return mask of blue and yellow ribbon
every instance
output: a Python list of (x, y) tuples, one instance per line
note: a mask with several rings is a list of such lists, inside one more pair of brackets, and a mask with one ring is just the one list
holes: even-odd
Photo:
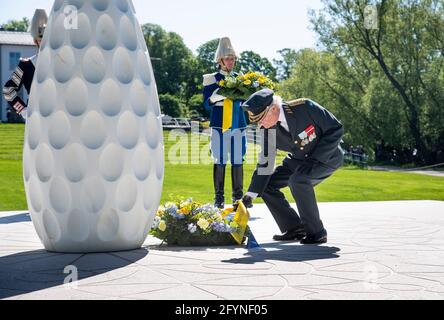
[[(239, 245), (241, 245), (247, 229), (250, 216), (248, 211), (242, 201), (239, 201), (238, 204), (233, 221), (237, 223), (239, 227), (238, 228), (235, 232), (231, 233), (232, 236)], [(222, 215), (224, 218), (228, 215), (234, 212), (234, 208), (229, 208), (224, 211)]]

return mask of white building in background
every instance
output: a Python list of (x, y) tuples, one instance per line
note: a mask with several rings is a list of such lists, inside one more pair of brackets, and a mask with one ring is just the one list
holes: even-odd
[[(18, 32), (0, 31), (0, 96), (0, 122), (7, 122), (7, 111), (8, 107), (7, 103), (1, 94), (4, 84), (8, 81), (11, 74), (18, 64), (20, 57), (31, 57), (37, 53), (37, 48), (34, 43), (30, 33)], [(24, 102), (26, 102), (28, 98), (25, 88), (23, 88), (20, 94)]]

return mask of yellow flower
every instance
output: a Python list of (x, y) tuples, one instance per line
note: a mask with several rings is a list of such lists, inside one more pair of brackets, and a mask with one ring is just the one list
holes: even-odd
[(221, 80), (219, 83), (219, 86), (224, 87), (225, 87), (226, 83), (225, 80)]
[(188, 215), (190, 212), (189, 208), (185, 207), (181, 209), (180, 210), (179, 212), (184, 215)]
[(160, 206), (157, 211), (156, 214), (156, 216), (161, 217), (163, 217), (165, 213), (165, 208), (164, 206)]
[(247, 80), (242, 83), (247, 86), (248, 86), (252, 84), (252, 81), (251, 80)]
[(197, 224), (202, 230), (204, 230), (208, 229), (209, 225), (209, 222), (205, 219), (200, 219)]
[(227, 208), (229, 209), (225, 209), (222, 213), (222, 215), (221, 213), (222, 217), (224, 217), (234, 212), (233, 208)]
[(165, 231), (167, 226), (166, 227), (166, 222), (163, 220), (161, 220), (159, 224), (158, 229), (163, 232)]

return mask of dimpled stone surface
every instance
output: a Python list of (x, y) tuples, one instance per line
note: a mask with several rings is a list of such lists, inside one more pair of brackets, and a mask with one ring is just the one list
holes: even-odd
[(94, 84), (100, 83), (104, 77), (106, 72), (106, 62), (103, 54), (100, 49), (96, 47), (91, 47), (86, 53), (83, 59), (83, 74), (86, 80)]
[(41, 93), (39, 101), (39, 107), (40, 113), (43, 117), (47, 117), (52, 114), (54, 110), (57, 103), (56, 88), (55, 82), (50, 79), (47, 79), (44, 84), (40, 86)]
[(81, 78), (77, 78), (72, 80), (69, 84), (65, 93), (65, 103), (66, 109), (70, 115), (75, 116), (80, 116), (84, 114), (88, 106), (88, 100), (89, 98), (88, 93), (88, 89), (85, 82)]
[(45, 182), (49, 181), (52, 175), (53, 168), (54, 164), (54, 160), (52, 152), (50, 148), (45, 144), (40, 144), (37, 150), (36, 155), (35, 168), (40, 181)]
[(48, 122), (49, 124), (48, 133), (48, 137), (50, 145), (55, 149), (60, 150), (64, 148), (69, 141), (71, 134), (71, 124), (68, 117), (65, 112), (59, 111), (51, 116)]
[(53, 60), (53, 71), (55, 79), (59, 82), (64, 83), (71, 79), (75, 71), (76, 65), (76, 58), (72, 49), (70, 46), (64, 46), (63, 48), (57, 51)]
[[(150, 59), (139, 23), (135, 17), (132, 3), (127, 0), (56, 0), (51, 13), (36, 68), (36, 79), (29, 101), (31, 110), (26, 128), (24, 153), (23, 154), (25, 186), (29, 209), (38, 235), (47, 250), (59, 252), (97, 252), (135, 249), (141, 246), (153, 220), (161, 196), (164, 166), (163, 156), (163, 138), (158, 97)], [(73, 8), (66, 5), (74, 6), (77, 11), (77, 28), (67, 28), (65, 17)]]
[(38, 63), (40, 64), (41, 68), (37, 70), (37, 80), (40, 84), (41, 83), (47, 79), (49, 72), (51, 68), (51, 59), (50, 50), (48, 49), (43, 49), (39, 54)]
[(117, 132), (118, 138), (121, 145), (127, 149), (133, 149), (136, 145), (138, 141), (139, 137), (139, 121), (131, 111), (126, 111), (120, 118), (118, 123)]
[(148, 102), (149, 100), (147, 91), (143, 84), (140, 80), (135, 80), (132, 87), (130, 96), (131, 100), (131, 104), (133, 108), (135, 114), (141, 117), (145, 116), (147, 112), (148, 108)]
[(78, 28), (70, 31), (70, 37), (71, 43), (74, 47), (78, 49), (82, 49), (86, 46), (87, 46), (91, 38), (91, 32), (92, 34), (91, 25), (89, 19), (84, 13), (78, 15)]
[(97, 40), (103, 49), (107, 50), (111, 50), (115, 48), (117, 41), (117, 34), (115, 26), (111, 17), (107, 15), (102, 15), (99, 19), (97, 23), (97, 27), (96, 34)]
[(122, 102), (123, 104), (120, 86), (112, 79), (107, 79), (103, 84), (100, 90), (99, 102), (102, 110), (106, 115), (111, 117), (117, 115), (120, 111), (122, 107)]

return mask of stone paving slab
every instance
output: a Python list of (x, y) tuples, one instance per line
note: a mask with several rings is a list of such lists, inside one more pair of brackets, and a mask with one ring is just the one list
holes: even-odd
[[(257, 205), (251, 210), (252, 220), (250, 225), (262, 248), (249, 251), (242, 247), (204, 248), (174, 248), (160, 245), (160, 241), (148, 236), (142, 249), (134, 251), (98, 254), (67, 254), (49, 253), (44, 250), (35, 232), (28, 214), (24, 212), (0, 212), (0, 299), (22, 300), (39, 299), (48, 300), (59, 299), (118, 300), (122, 299), (175, 300), (211, 300), (221, 299), (269, 300), (366, 299), (444, 299), (444, 202), (434, 201), (405, 201), (401, 202), (328, 203), (320, 204), (321, 214), (329, 234), (329, 243), (321, 246), (303, 246), (297, 243), (278, 243), (271, 240), (278, 228), (264, 205)], [(76, 266), (78, 280), (65, 285), (65, 266)]]

